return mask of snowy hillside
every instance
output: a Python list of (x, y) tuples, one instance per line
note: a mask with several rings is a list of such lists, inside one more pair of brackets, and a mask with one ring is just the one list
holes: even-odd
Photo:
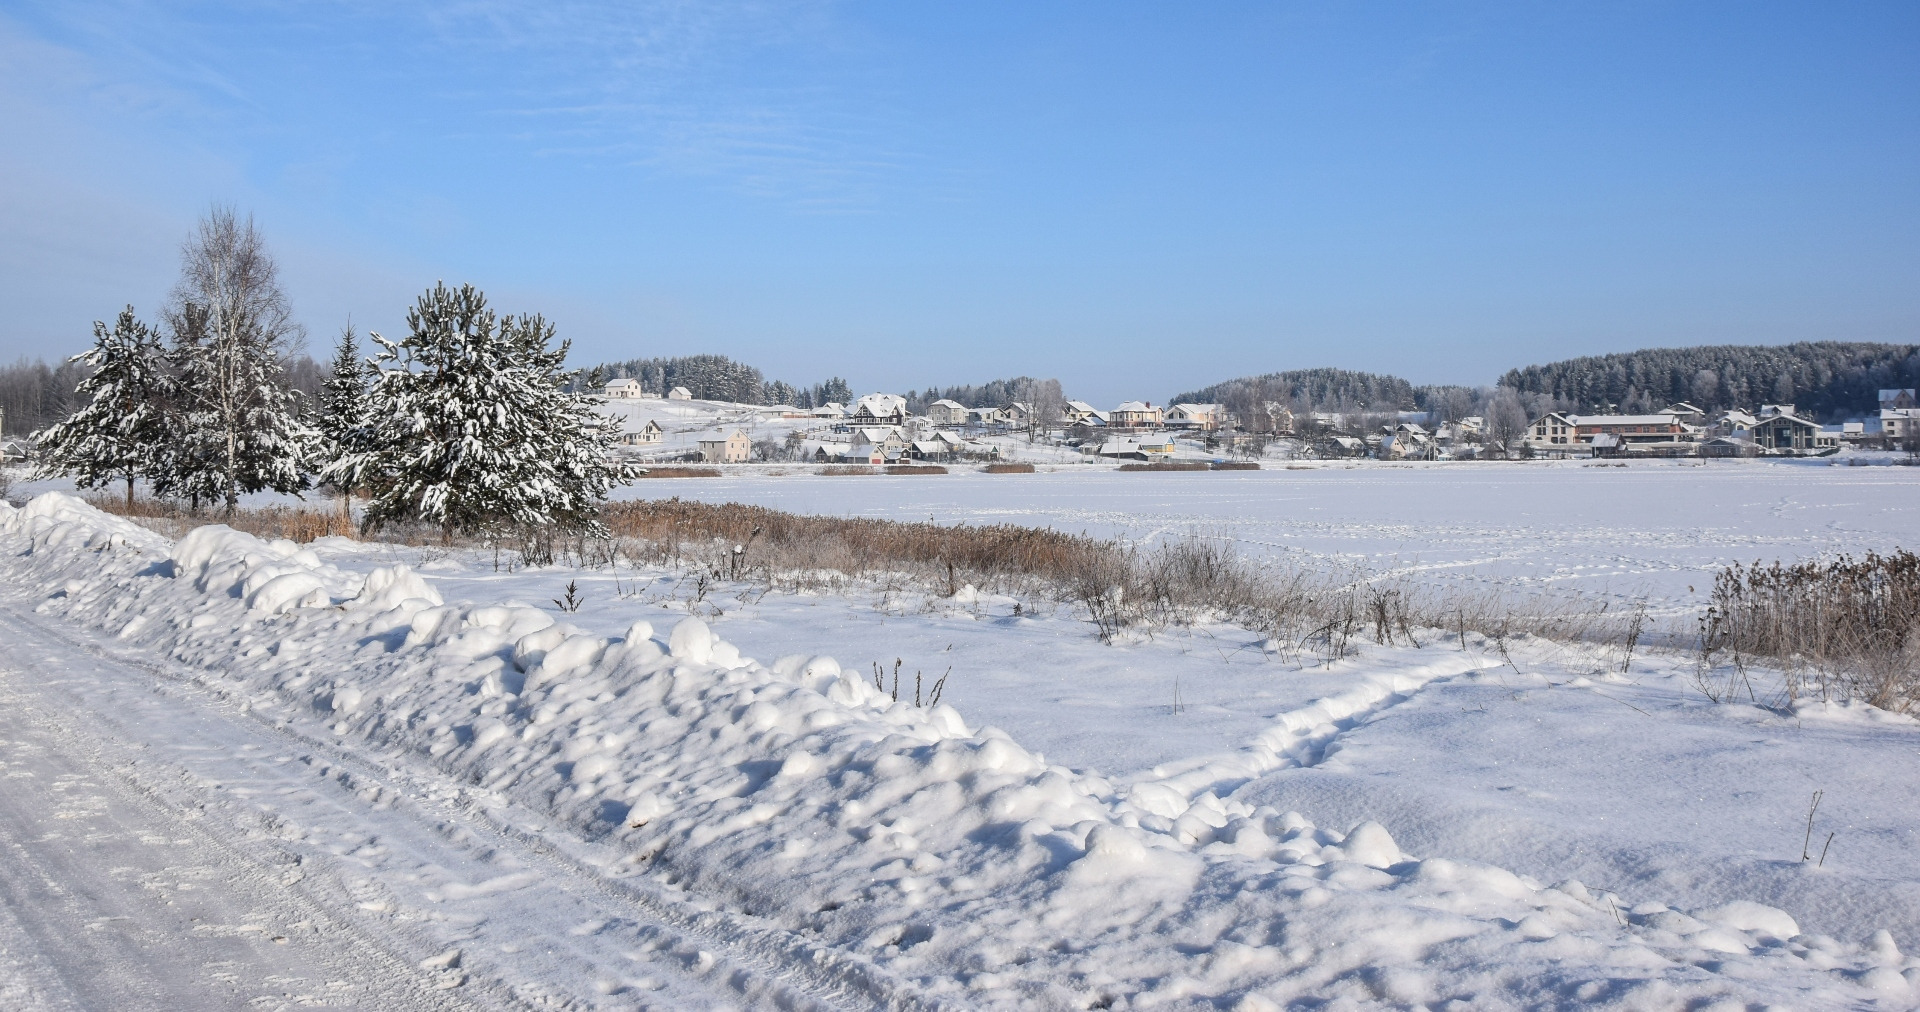
[[(208, 526), (175, 543), (52, 493), (0, 514), (1, 619), (13, 644), (0, 673), (9, 700), (0, 828), (17, 854), (41, 827), (70, 825), (80, 859), (6, 873), (10, 890), (50, 881), (73, 898), (9, 915), (0, 959), (14, 1004), (109, 1004), (127, 981), (85, 968), (105, 964), (177, 997), (219, 987), (232, 1004), (330, 1000), (393, 1008), (458, 1003), (605, 1006), (1276, 1008), (1299, 1002), (1457, 1007), (1774, 1005), (1910, 1007), (1920, 992), (1920, 900), (1911, 863), (1920, 816), (1917, 723), (1866, 709), (1714, 707), (1687, 690), (1682, 657), (1637, 660), (1532, 642), (1504, 654), (1477, 637), (1368, 651), (1328, 668), (1303, 668), (1225, 625), (1109, 648), (1068, 613), (1033, 615), (991, 596), (783, 595), (644, 566), (499, 572), (482, 556), (324, 540), (303, 548)], [(955, 669), (939, 705), (868, 670), (891, 656), (928, 675)], [(1821, 865), (1798, 860), (1808, 786), (1827, 791), (1817, 826), (1837, 836)], [(570, 581), (586, 604), (561, 612)]]
[(638, 433), (650, 420), (660, 426), (663, 438), (659, 444), (634, 448), (642, 453), (669, 456), (697, 451), (700, 439), (724, 438), (735, 430), (745, 431), (752, 440), (783, 440), (790, 431), (809, 429), (819, 424), (816, 419), (786, 419), (778, 409), (720, 401), (648, 399), (601, 399), (598, 404), (600, 411), (621, 420), (623, 433)]

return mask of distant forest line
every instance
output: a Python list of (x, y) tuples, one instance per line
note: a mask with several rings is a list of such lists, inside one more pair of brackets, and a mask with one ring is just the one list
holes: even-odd
[[(1509, 370), (1491, 387), (1416, 384), (1397, 376), (1331, 368), (1302, 369), (1232, 379), (1172, 396), (1162, 403), (1220, 403), (1237, 412), (1256, 415), (1274, 404), (1294, 410), (1349, 413), (1432, 412), (1444, 419), (1498, 411), (1504, 403), (1532, 415), (1544, 410), (1646, 412), (1683, 400), (1709, 411), (1771, 403), (1793, 403), (1802, 414), (1826, 422), (1873, 413), (1879, 389), (1920, 387), (1920, 345), (1858, 342), (1803, 342), (1778, 346), (1726, 345), (1651, 349), (1571, 359)], [(836, 377), (806, 386), (766, 379), (759, 369), (718, 354), (634, 359), (599, 365), (602, 380), (630, 376), (658, 395), (683, 385), (695, 398), (811, 408), (830, 402), (850, 403), (856, 395), (846, 380)], [(0, 368), (0, 405), (7, 435), (34, 432), (70, 414), (81, 366), (24, 359)], [(949, 399), (968, 407), (1000, 407), (1043, 381), (1021, 376), (968, 385), (936, 386), (906, 392), (910, 411), (922, 414), (934, 400)], [(323, 369), (303, 353), (286, 361), (290, 384), (310, 397), (318, 391)]]

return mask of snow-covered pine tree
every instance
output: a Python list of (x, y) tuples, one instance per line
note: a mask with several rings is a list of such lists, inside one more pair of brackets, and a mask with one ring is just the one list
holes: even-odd
[[(368, 443), (368, 391), (374, 372), (361, 353), (357, 335), (350, 323), (343, 330), (319, 397), (319, 409), (315, 418), (315, 470), (323, 470), (361, 449)], [(365, 484), (365, 476), (354, 465), (337, 470), (323, 485), (340, 495), (343, 518), (350, 520), (352, 492)]]
[(568, 347), (547, 348), (554, 329), (538, 316), (501, 321), (471, 284), (453, 290), (439, 282), (408, 312), (409, 335), (399, 343), (371, 334), (381, 349), (368, 402), (368, 444), (329, 465), (320, 477), (331, 484), (357, 472), (370, 494), (362, 525), (369, 530), (391, 522), (417, 521), (440, 526), (447, 541), (456, 533), (506, 533), (547, 525), (601, 536), (596, 507), (614, 483), (632, 478), (633, 468), (614, 460), (611, 450), (618, 426), (599, 416), (588, 397), (566, 393), (561, 368)]
[(76, 394), (87, 399), (73, 414), (38, 434), (44, 472), (71, 476), (81, 489), (125, 480), (128, 511), (132, 511), (135, 478), (151, 470), (165, 439), (164, 403), (168, 384), (164, 373), (162, 349), (156, 334), (135, 317), (132, 305), (121, 311), (111, 332), (100, 320), (94, 323), (94, 347), (70, 360), (88, 366), (91, 373), (77, 385)]
[(763, 389), (763, 397), (766, 404), (773, 405), (799, 406), (804, 394), (798, 389), (782, 381), (772, 381), (764, 384)]
[(231, 513), (240, 495), (266, 489), (294, 493), (306, 488), (305, 464), (312, 452), (313, 431), (302, 418), (298, 395), (287, 387), (281, 359), (300, 334), (277, 282), (277, 268), (250, 218), (241, 223), (230, 208), (216, 208), (200, 221), (196, 234), (183, 246), (182, 274), (169, 315), (174, 341), (169, 353), (175, 372), (177, 397), (168, 452), (153, 474), (157, 493), (188, 498), (196, 508), (204, 501), (221, 501)]
[[(529, 421), (528, 429), (534, 436), (533, 459), (539, 464), (531, 483), (546, 517), (543, 521), (566, 531), (601, 537), (609, 535), (598, 519), (599, 507), (614, 486), (635, 480), (639, 470), (614, 455), (621, 428), (620, 418), (600, 413), (592, 397), (567, 392), (572, 375), (563, 369), (571, 342), (551, 346), (556, 328), (535, 313), (503, 322), (503, 339), (511, 346), (512, 361), (518, 365), (527, 399), (520, 409)], [(597, 369), (584, 388), (595, 389), (602, 385)]]
[(815, 386), (813, 396), (816, 408), (831, 402), (850, 406), (854, 400), (850, 386), (844, 378), (835, 377)]

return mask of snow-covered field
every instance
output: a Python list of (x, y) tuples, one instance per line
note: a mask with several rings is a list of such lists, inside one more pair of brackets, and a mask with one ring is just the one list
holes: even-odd
[[(1207, 624), (1108, 647), (1070, 610), (1036, 613), (984, 594), (930, 599), (891, 591), (788, 595), (645, 568), (495, 572), (490, 557), (325, 540), (304, 550), (208, 528), (175, 543), (56, 495), (0, 515), (0, 695), (1, 970), (13, 1005), (171, 1007), (320, 1000), (369, 1006), (1263, 1008), (1293, 1006), (1914, 1007), (1919, 991), (1920, 891), (1920, 722), (1862, 707), (1713, 705), (1692, 689), (1686, 656), (1571, 646), (1439, 637), (1314, 667), (1228, 625)], [(1912, 544), (1920, 469), (1637, 463), (1629, 467), (1456, 465), (1255, 472), (648, 480), (629, 492), (763, 503), (803, 512), (1035, 524), (1138, 538), (1197, 529), (1310, 561), (1331, 558), (1467, 586), (1560, 587), (1689, 607), (1722, 563)], [(914, 671), (926, 687), (950, 669), (940, 707), (912, 705)], [(565, 614), (553, 603), (571, 580), (583, 604)]]

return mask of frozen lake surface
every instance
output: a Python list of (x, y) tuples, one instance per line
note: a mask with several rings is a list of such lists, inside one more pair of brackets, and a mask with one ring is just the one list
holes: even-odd
[(1717, 569), (1731, 564), (1913, 546), (1920, 537), (1920, 467), (1832, 467), (1822, 461), (1656, 461), (1601, 467), (1578, 461), (1521, 464), (1339, 465), (1248, 472), (1124, 473), (1105, 469), (1001, 476), (963, 470), (944, 476), (767, 476), (642, 480), (621, 494), (751, 503), (797, 512), (975, 524), (1012, 523), (1133, 540), (1196, 533), (1230, 537), (1247, 550), (1310, 561), (1357, 563), (1372, 571), (1477, 587), (1490, 585), (1647, 599), (1656, 608), (1698, 607)]

